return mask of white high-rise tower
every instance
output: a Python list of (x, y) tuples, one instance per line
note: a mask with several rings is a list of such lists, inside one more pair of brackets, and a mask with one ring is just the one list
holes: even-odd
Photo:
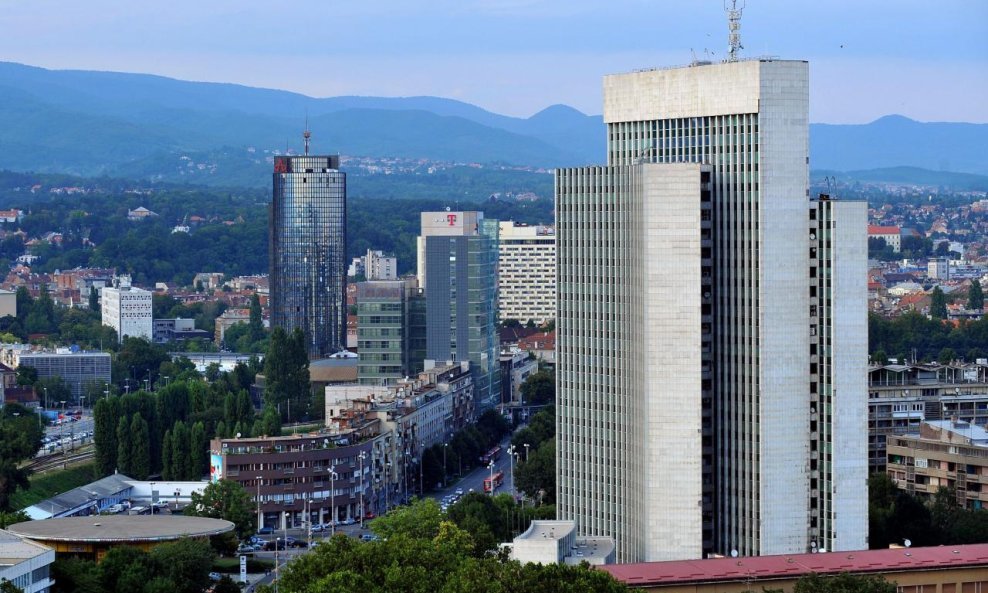
[[(867, 225), (861, 208), (825, 208), (828, 219), (852, 242), (835, 262), (818, 244), (819, 222), (809, 198), (808, 67), (807, 62), (758, 59), (629, 73), (604, 77), (604, 118), (608, 131), (608, 166), (558, 170), (556, 177), (558, 280), (557, 343), (557, 509), (561, 519), (576, 519), (584, 533), (615, 537), (619, 562), (695, 558), (711, 552), (753, 555), (867, 547), (865, 341), (837, 354), (820, 341), (822, 306), (838, 325), (866, 327), (864, 239)], [(821, 257), (843, 278), (840, 295), (820, 287)]]

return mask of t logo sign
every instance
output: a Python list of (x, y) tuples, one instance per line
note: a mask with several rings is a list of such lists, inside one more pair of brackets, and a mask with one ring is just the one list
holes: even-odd
[(450, 226), (454, 226), (456, 222), (457, 216), (456, 214), (447, 214), (447, 218), (449, 225)]

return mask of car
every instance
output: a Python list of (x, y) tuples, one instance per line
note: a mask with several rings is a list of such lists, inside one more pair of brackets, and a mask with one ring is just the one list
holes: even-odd
[(264, 539), (256, 536), (254, 536), (249, 539), (249, 543), (255, 547), (255, 550), (261, 549), (269, 543), (269, 540)]
[(344, 525), (351, 525), (355, 524), (355, 520), (351, 518), (348, 518), (342, 521), (343, 526)]
[(168, 507), (168, 503), (161, 501), (157, 501), (159, 502), (153, 502), (150, 506), (155, 509), (163, 509)]
[(459, 487), (457, 489), (456, 487), (455, 493), (457, 496), (461, 496), (465, 493), (464, 492), (463, 488)]
[(320, 532), (324, 530), (324, 526), (321, 524), (317, 523), (313, 523), (310, 528), (312, 532)]
[(122, 504), (113, 504), (105, 509), (105, 512), (113, 514), (117, 514), (122, 512), (125, 510), (125, 506)]
[(274, 533), (274, 528), (270, 526), (265, 526), (259, 529), (258, 528), (257, 534), (260, 535), (270, 535)]
[(221, 580), (222, 576), (220, 573), (214, 572), (210, 572), (208, 576), (211, 580), (216, 581), (217, 581)]
[(247, 554), (255, 552), (256, 550), (255, 546), (251, 544), (247, 543), (243, 543), (238, 546), (237, 550), (237, 554)]
[(263, 549), (267, 551), (281, 550), (285, 550), (286, 548), (285, 542), (279, 538), (273, 541), (269, 541), (264, 544)]

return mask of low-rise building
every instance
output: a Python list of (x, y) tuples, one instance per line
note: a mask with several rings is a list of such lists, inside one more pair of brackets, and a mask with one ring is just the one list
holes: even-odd
[(10, 531), (0, 529), (0, 582), (7, 581), (25, 593), (47, 593), (54, 584), (50, 574), (50, 568), (55, 559), (55, 551), (51, 548), (16, 534)]
[(104, 287), (101, 291), (101, 301), (102, 323), (115, 329), (121, 343), (126, 336), (143, 338), (151, 341), (153, 337), (152, 302), (152, 292), (131, 286), (130, 276), (122, 276), (115, 279), (113, 287)]
[(892, 248), (894, 252), (898, 253), (901, 249), (901, 235), (900, 228), (896, 226), (888, 226), (868, 225), (868, 235), (869, 239), (881, 239), (885, 241), (886, 245)]
[(920, 425), (919, 434), (914, 436), (894, 436), (889, 438), (887, 446), (887, 471), (900, 489), (923, 498), (930, 498), (942, 487), (951, 488), (956, 494), (957, 503), (962, 507), (979, 510), (988, 507), (988, 432), (984, 427), (959, 420), (955, 417), (947, 420), (925, 421)]
[(153, 322), (153, 341), (156, 343), (165, 343), (183, 341), (194, 339), (211, 339), (212, 335), (206, 331), (195, 328), (195, 320), (190, 318), (175, 318), (173, 319), (155, 319)]
[(39, 378), (60, 377), (71, 390), (73, 402), (79, 402), (82, 397), (95, 386), (102, 386), (111, 381), (111, 354), (104, 352), (75, 351), (61, 347), (54, 352), (46, 351), (32, 351), (20, 349), (4, 349), (9, 351), (13, 368), (24, 366), (36, 369)]
[(920, 425), (925, 420), (941, 420), (956, 416), (964, 421), (984, 424), (988, 422), (988, 361), (981, 359), (974, 363), (926, 364), (894, 364), (872, 365), (869, 369), (868, 425), (869, 429), (869, 472), (884, 472), (887, 459), (886, 441), (894, 435), (918, 434)]
[(812, 575), (827, 577), (844, 574), (878, 576), (896, 584), (897, 591), (902, 593), (943, 592), (952, 591), (956, 593), (984, 591), (988, 584), (988, 544), (867, 550), (833, 553), (812, 553), (750, 557), (725, 557), (690, 560), (608, 565), (600, 568), (633, 590), (667, 593), (744, 593), (757, 590), (767, 590), (791, 592), (799, 578)]
[(502, 382), (502, 405), (522, 405), (521, 386), (527, 378), (538, 370), (538, 363), (536, 358), (528, 353), (517, 348), (513, 348), (506, 352), (502, 352), (500, 357)]

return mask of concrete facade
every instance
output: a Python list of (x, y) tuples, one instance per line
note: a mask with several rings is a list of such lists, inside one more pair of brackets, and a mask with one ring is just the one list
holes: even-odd
[(556, 268), (556, 247), (554, 227), (541, 225), (528, 226), (509, 221), (501, 221), (499, 231), (499, 259), (498, 268), (499, 312), (501, 320), (514, 319), (524, 323), (531, 320), (537, 323), (543, 323), (555, 318)]
[(5, 530), (0, 530), (0, 582), (8, 581), (25, 593), (47, 593), (54, 584), (54, 580), (50, 577), (50, 566), (55, 560), (55, 551), (51, 548), (22, 537)]
[(101, 303), (102, 323), (115, 329), (121, 343), (126, 336), (143, 338), (151, 341), (153, 337), (152, 302), (152, 293), (148, 291), (131, 286), (128, 278), (116, 282), (114, 287), (105, 287), (101, 289)]
[[(604, 78), (604, 120), (608, 127), (608, 166), (557, 171), (558, 324), (557, 348), (558, 518), (576, 520), (585, 534), (614, 536), (619, 561), (699, 558), (705, 553), (752, 555), (809, 552), (814, 546), (840, 550), (867, 531), (865, 482), (854, 472), (833, 478), (866, 442), (860, 406), (842, 407), (856, 397), (864, 401), (864, 360), (855, 359), (867, 341), (858, 342), (866, 308), (857, 299), (865, 280), (843, 284), (863, 262), (866, 230), (849, 224), (846, 245), (810, 257), (816, 236), (808, 194), (808, 63), (763, 59), (621, 74)], [(825, 410), (827, 453), (815, 453), (809, 427), (819, 400), (811, 352), (821, 329), (811, 322), (811, 304), (832, 303), (826, 313), (835, 330), (860, 324), (840, 339), (853, 343), (828, 366), (827, 387), (850, 392), (834, 415)], [(851, 508), (844, 521), (834, 505), (823, 513), (816, 486), (825, 481)], [(818, 256), (843, 277), (811, 289)]]

